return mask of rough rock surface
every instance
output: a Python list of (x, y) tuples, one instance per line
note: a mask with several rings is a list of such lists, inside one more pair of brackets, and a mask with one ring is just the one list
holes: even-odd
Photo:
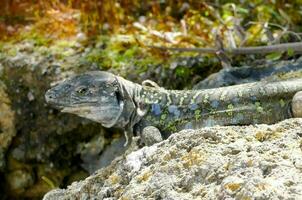
[[(89, 64), (81, 67), (82, 63), (74, 57), (70, 56), (64, 60), (58, 60), (54, 54), (46, 56), (37, 51), (33, 52), (34, 44), (30, 43), (24, 43), (5, 48), (16, 51), (11, 55), (0, 51), (0, 181), (0, 199), (18, 199), (22, 198), (35, 199), (41, 199), (45, 193), (55, 187), (65, 185), (74, 181), (83, 179), (89, 175), (88, 171), (102, 167), (111, 161), (115, 157), (120, 154), (115, 154), (117, 148), (114, 148), (114, 152), (110, 151), (111, 147), (112, 136), (111, 132), (104, 131), (101, 125), (79, 117), (72, 115), (61, 113), (46, 105), (44, 95), (52, 82), (59, 81), (75, 73), (79, 73), (83, 71), (93, 70), (97, 69)], [(108, 155), (105, 163), (90, 163), (92, 159), (98, 159), (104, 152)], [(116, 140), (122, 140), (119, 133), (115, 133)]]
[(282, 80), (299, 77), (302, 77), (302, 56), (296, 60), (295, 59), (283, 61), (278, 61), (276, 62), (259, 65), (228, 68), (223, 69), (218, 72), (211, 75), (202, 81), (196, 84), (192, 89), (201, 89), (214, 88), (226, 86), (246, 83), (258, 81), (277, 81)]
[(93, 175), (80, 182), (75, 182), (66, 189), (56, 189), (46, 194), (43, 200), (66, 199), (298, 199), (302, 197), (302, 154), (301, 149), (302, 139), (302, 119), (289, 119), (274, 125), (263, 125), (237, 126), (204, 128), (199, 130), (187, 130), (176, 133), (166, 140), (149, 147), (145, 147), (114, 160), (111, 165), (98, 171)]
[(15, 114), (11, 107), (11, 102), (6, 92), (6, 88), (4, 84), (0, 81), (0, 172), (5, 166), (5, 154), (13, 138), (16, 134), (14, 123), (15, 123)]

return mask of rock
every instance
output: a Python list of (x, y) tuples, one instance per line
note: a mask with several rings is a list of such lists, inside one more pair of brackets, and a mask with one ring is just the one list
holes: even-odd
[[(80, 61), (72, 56), (65, 60), (58, 59), (55, 55), (49, 54), (50, 48), (37, 49), (32, 43), (21, 42), (10, 47), (6, 46), (4, 51), (0, 51), (0, 169), (0, 200), (4, 195), (6, 199), (17, 199), (21, 198), (36, 199), (40, 199), (48, 191), (54, 187), (68, 183), (69, 180), (77, 180), (82, 179), (89, 174), (83, 172), (82, 164), (86, 164), (86, 160), (80, 156), (86, 154), (88, 149), (81, 149), (77, 152), (79, 143), (85, 142), (88, 147), (95, 148), (98, 152), (95, 157), (97, 160), (102, 155), (103, 149), (107, 147), (111, 142), (110, 133), (106, 132), (106, 137), (102, 137), (103, 141), (94, 143), (92, 138), (98, 137), (103, 129), (101, 125), (88, 120), (71, 115), (62, 113), (47, 106), (45, 102), (44, 95), (52, 82), (59, 81), (78, 72), (90, 70), (90, 65), (79, 67)], [(116, 154), (110, 154), (111, 158), (108, 157), (107, 160), (112, 160)]]
[(141, 140), (144, 145), (149, 146), (150, 146), (154, 144), (162, 141), (163, 140), (162, 136), (160, 132), (156, 127), (152, 126), (148, 126), (144, 128), (141, 135)]
[(301, 137), (302, 119), (289, 119), (274, 125), (261, 125), (218, 127), (205, 128), (198, 130), (185, 130), (174, 134), (166, 140), (160, 143), (134, 151), (113, 161), (111, 165), (98, 171), (83, 181), (75, 182), (66, 189), (56, 189), (46, 194), (43, 200), (92, 199), (220, 199), (299, 199), (302, 195), (302, 167)]
[(100, 134), (95, 137), (90, 141), (86, 144), (84, 145), (84, 149), (79, 150), (83, 164), (81, 165), (85, 170), (91, 174), (97, 170), (101, 168), (105, 167), (109, 165), (113, 159), (121, 155), (125, 152), (126, 148), (127, 147), (124, 147), (125, 142), (125, 138), (123, 137), (113, 137), (113, 139), (110, 143), (105, 146), (104, 142), (105, 142), (104, 134)]
[(5, 156), (7, 150), (16, 134), (15, 127), (15, 113), (12, 109), (11, 106), (11, 102), (6, 92), (6, 88), (4, 84), (0, 80), (0, 171), (3, 171), (6, 163)]
[(204, 89), (221, 87), (226, 86), (246, 83), (258, 81), (269, 80), (278, 81), (276, 80), (288, 79), (298, 77), (302, 78), (302, 56), (298, 60), (280, 61), (268, 64), (259, 65), (228, 68), (223, 69), (218, 72), (211, 75), (209, 77), (198, 83), (192, 89)]
[(6, 178), (10, 180), (8, 183), (10, 184), (9, 187), (12, 193), (14, 193), (16, 196), (25, 192), (26, 188), (31, 186), (34, 182), (34, 175), (29, 172), (25, 170), (16, 170), (12, 172), (7, 174)]

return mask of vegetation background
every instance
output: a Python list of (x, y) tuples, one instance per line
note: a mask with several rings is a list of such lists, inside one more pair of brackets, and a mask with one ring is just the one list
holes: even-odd
[[(138, 74), (148, 70), (148, 66), (153, 70), (149, 65), (159, 65), (165, 71), (173, 71), (173, 77), (177, 80), (181, 78), (189, 79), (193, 76), (196, 77), (184, 85), (179, 80), (170, 86), (165, 80), (158, 80), (168, 87), (181, 88), (192, 85), (214, 71), (221, 69), (221, 63), (215, 55), (200, 55), (196, 53), (180, 53), (155, 49), (147, 46), (184, 47), (216, 47), (231, 48), (251, 46), (276, 44), (286, 42), (301, 41), (301, 28), (302, 18), (301, 0), (286, 1), (282, 0), (241, 0), (225, 1), (221, 0), (211, 1), (183, 0), (176, 1), (172, 0), (158, 0), (154, 1), (136, 0), (116, 0), (112, 1), (96, 0), (6, 0), (0, 2), (0, 38), (2, 45), (8, 42), (15, 43), (19, 41), (30, 40), (35, 41), (36, 46), (53, 46), (60, 42), (60, 47), (66, 45), (73, 45), (62, 41), (70, 41), (81, 38), (82, 51), (87, 47), (91, 47), (89, 53), (85, 54), (85, 59), (94, 63), (102, 69), (119, 68), (129, 69), (131, 73)], [(292, 56), (291, 52), (286, 53), (274, 53), (267, 55), (234, 56), (228, 55), (232, 65), (245, 65), (256, 61), (267, 60), (286, 59)], [(176, 61), (184, 57), (195, 57), (199, 56), (197, 62), (193, 59)], [(59, 57), (69, 56), (63, 52)], [(134, 69), (128, 66), (136, 66)], [(129, 75), (121, 72), (124, 75)]]

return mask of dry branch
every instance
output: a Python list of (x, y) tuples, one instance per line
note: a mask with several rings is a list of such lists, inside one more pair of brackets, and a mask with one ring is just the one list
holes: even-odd
[(227, 54), (237, 55), (248, 54), (264, 54), (276, 52), (284, 52), (289, 51), (296, 54), (298, 53), (302, 53), (302, 42), (296, 42), (294, 43), (287, 43), (279, 44), (264, 46), (241, 47), (237, 48), (227, 48), (223, 49), (215, 48), (181, 48), (173, 47), (153, 46), (148, 46), (148, 47), (162, 50), (166, 50), (182, 52), (194, 52), (211, 54), (215, 54), (219, 51), (222, 51)]

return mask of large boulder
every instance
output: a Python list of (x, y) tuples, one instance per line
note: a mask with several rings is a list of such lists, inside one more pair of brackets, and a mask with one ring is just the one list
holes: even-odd
[(76, 182), (64, 189), (56, 189), (46, 194), (43, 200), (92, 199), (193, 199), (299, 199), (302, 195), (302, 162), (301, 141), (302, 119), (289, 119), (274, 125), (263, 125), (237, 126), (204, 128), (199, 130), (185, 130), (174, 134), (167, 140), (149, 147), (145, 147), (114, 160), (111, 165), (99, 171), (82, 181)]

